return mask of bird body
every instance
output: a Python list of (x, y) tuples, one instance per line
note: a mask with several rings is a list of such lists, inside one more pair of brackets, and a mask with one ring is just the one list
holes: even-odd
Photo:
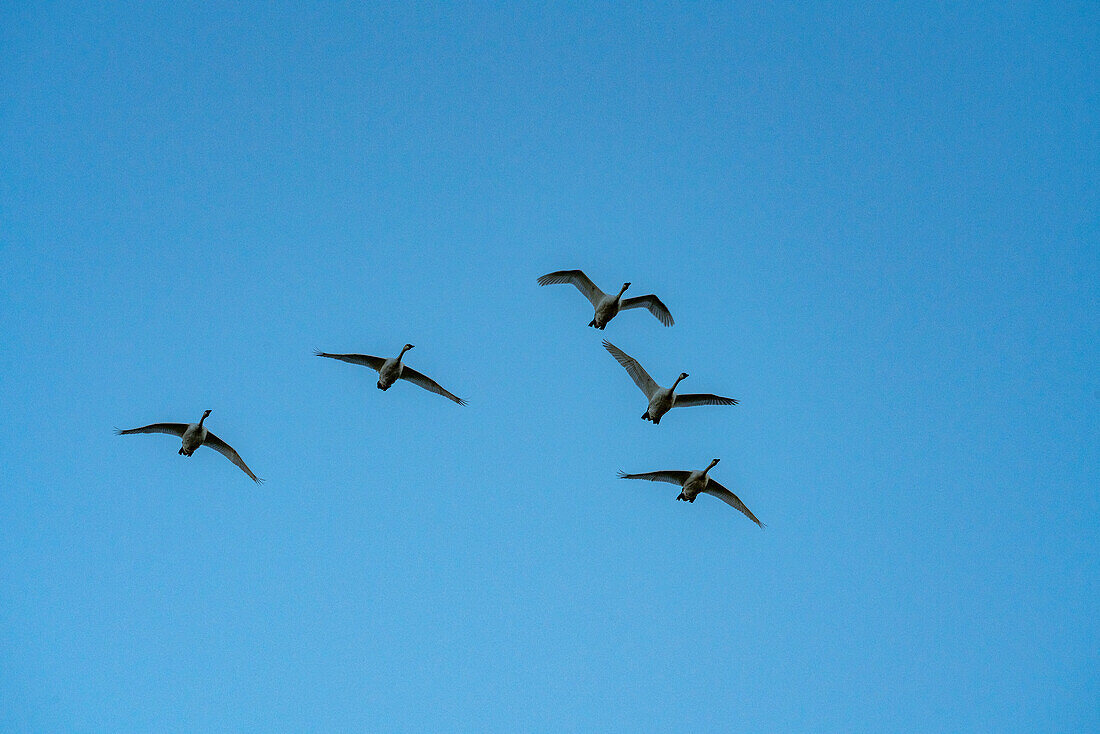
[(629, 282), (623, 284), (621, 289), (616, 295), (604, 295), (595, 307), (594, 316), (592, 321), (587, 325), (602, 330), (606, 327), (607, 323), (618, 314), (621, 308), (621, 302), (622, 296), (626, 289), (630, 286)]
[(179, 451), (180, 455), (190, 456), (204, 443), (210, 431), (203, 424), (210, 411), (205, 411), (198, 424), (189, 424), (182, 435), (182, 445)]
[(676, 394), (675, 390), (679, 383), (690, 375), (683, 371), (669, 388), (660, 387), (636, 360), (605, 339), (602, 345), (624, 368), (639, 388), (647, 397), (649, 401), (646, 412), (640, 417), (657, 425), (665, 414), (674, 407), (688, 407), (700, 405), (737, 405), (739, 400), (710, 394)]
[(452, 394), (430, 378), (415, 370), (404, 365), (402, 359), (405, 353), (415, 346), (406, 343), (397, 357), (387, 359), (370, 355), (358, 354), (333, 354), (316, 351), (315, 355), (368, 367), (377, 371), (380, 375), (376, 385), (378, 389), (386, 391), (399, 379), (403, 379), (449, 399), (461, 405), (466, 405), (467, 401)]
[(718, 461), (713, 461), (706, 469), (691, 471), (683, 483), (681, 491), (677, 498), (677, 500), (693, 503), (699, 494), (705, 492), (710, 481), (708, 474), (709, 471)]
[(128, 435), (142, 433), (162, 433), (181, 437), (181, 447), (177, 453), (190, 458), (198, 448), (204, 445), (208, 446), (226, 457), (243, 471), (255, 482), (261, 483), (265, 480), (259, 478), (252, 472), (234, 449), (211, 432), (203, 425), (206, 418), (211, 414), (212, 410), (205, 410), (198, 423), (189, 424), (175, 423), (156, 423), (133, 429), (122, 430), (116, 429), (117, 435)]
[(651, 396), (647, 409), (641, 418), (652, 421), (655, 425), (660, 423), (661, 417), (675, 406), (677, 395), (676, 397), (675, 389), (679, 382), (688, 377), (687, 373), (681, 373), (671, 387), (665, 388), (658, 388)]
[(386, 359), (379, 369), (379, 379), (377, 383), (377, 387), (384, 391), (389, 389), (402, 375), (403, 367), (402, 358), (406, 351), (414, 347), (410, 344), (406, 344), (397, 357)]
[(613, 295), (605, 293), (600, 289), (580, 270), (558, 271), (541, 276), (538, 280), (539, 285), (562, 284), (572, 284), (587, 298), (594, 308), (594, 316), (588, 326), (603, 330), (609, 321), (621, 311), (636, 308), (647, 308), (664, 326), (671, 326), (674, 322), (671, 314), (668, 309), (658, 297), (652, 294), (625, 299), (621, 296), (631, 286), (630, 282), (625, 282), (619, 292)]
[(682, 488), (677, 500), (693, 503), (699, 494), (705, 493), (714, 496), (743, 513), (761, 528), (765, 527), (738, 497), (715, 480), (709, 477), (708, 473), (720, 460), (715, 458), (705, 469), (692, 471), (676, 470), (669, 470), (635, 474), (619, 473), (619, 478), (665, 482), (678, 485)]

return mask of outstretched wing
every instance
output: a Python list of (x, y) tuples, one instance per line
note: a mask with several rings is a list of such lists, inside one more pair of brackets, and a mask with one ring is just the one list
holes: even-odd
[(368, 367), (373, 369), (379, 372), (386, 359), (374, 356), (359, 354), (332, 354), (315, 351), (315, 356), (330, 358), (350, 363)]
[(716, 497), (744, 514), (761, 528), (766, 527), (747, 507), (738, 497), (713, 479), (709, 479), (706, 489), (702, 490), (706, 493)]
[(429, 391), (443, 396), (461, 405), (466, 405), (467, 401), (456, 396), (439, 385), (438, 383), (419, 372), (404, 365), (400, 377), (413, 383)]
[(174, 435), (182, 437), (189, 424), (175, 423), (155, 423), (138, 428), (121, 430), (116, 428), (115, 431), (116, 435), (126, 435), (144, 433), (160, 433)]
[(633, 474), (629, 474), (619, 471), (619, 478), (624, 479), (639, 479), (651, 481), (665, 482), (682, 486), (690, 475), (690, 471), (684, 471), (668, 470), (645, 473)]
[(688, 407), (708, 405), (736, 405), (740, 402), (736, 399), (709, 394), (676, 394), (673, 407)]
[(621, 300), (620, 305), (621, 310), (643, 307), (647, 309), (666, 327), (674, 325), (673, 318), (669, 310), (657, 296), (651, 294)]
[(245, 472), (251, 479), (257, 483), (263, 483), (264, 480), (260, 479), (252, 472), (234, 449), (211, 432), (207, 431), (207, 435), (204, 444), (220, 453)]
[(636, 360), (605, 339), (602, 346), (624, 367), (635, 383), (648, 398), (652, 398), (653, 394), (660, 388)]
[(603, 292), (580, 270), (558, 271), (541, 276), (538, 280), (539, 285), (543, 286), (553, 284), (572, 284), (588, 299), (594, 308), (598, 307), (599, 302), (608, 295)]

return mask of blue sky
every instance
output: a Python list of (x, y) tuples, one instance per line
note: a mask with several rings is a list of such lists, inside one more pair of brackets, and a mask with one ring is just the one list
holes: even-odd
[[(5, 3), (0, 12), (0, 302), (7, 335), (0, 357), (0, 698), (0, 729), (15, 731), (1082, 731), (1100, 728), (1100, 522), (1100, 190), (1100, 12), (1090, 3), (890, 5), (743, 4), (399, 5)], [(600, 345), (601, 335), (638, 358), (662, 384), (687, 370), (685, 389), (737, 396), (741, 406), (673, 411), (656, 427), (640, 420), (645, 400)], [(672, 329), (635, 310), (595, 333), (588, 304), (571, 287), (537, 287), (539, 274), (581, 267), (603, 288), (658, 293), (677, 319)], [(675, 486), (617, 481), (615, 472), (700, 467), (721, 456), (715, 472), (769, 526), (764, 532), (713, 498), (677, 504)], [(465, 409), (405, 383), (380, 393), (369, 371), (311, 356), (314, 349), (394, 355), (406, 341), (417, 345), (406, 361), (471, 402)], [(209, 424), (268, 482), (260, 488), (209, 448), (183, 459), (169, 436), (114, 437), (111, 427), (196, 419), (209, 407)]]

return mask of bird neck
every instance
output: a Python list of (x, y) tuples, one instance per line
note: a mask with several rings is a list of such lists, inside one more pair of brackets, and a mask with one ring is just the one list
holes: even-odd
[(203, 426), (203, 424), (207, 416), (205, 413), (200, 417), (200, 421), (198, 423), (198, 427), (201, 429)]
[(685, 378), (682, 375), (677, 377), (677, 378), (673, 384), (672, 388), (675, 389), (678, 384)]

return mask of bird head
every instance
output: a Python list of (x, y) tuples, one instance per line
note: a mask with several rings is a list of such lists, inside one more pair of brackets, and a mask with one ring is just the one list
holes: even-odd
[(414, 345), (408, 343), (404, 345), (403, 350), (403, 351), (407, 351), (412, 349), (413, 347), (414, 349)]
[(625, 282), (622, 287), (621, 293), (628, 289), (631, 285), (631, 283), (629, 282)]
[(689, 377), (689, 374), (685, 372), (682, 372), (679, 377), (680, 381)]
[(213, 411), (208, 409), (204, 411), (203, 418), (208, 417), (212, 412)]

